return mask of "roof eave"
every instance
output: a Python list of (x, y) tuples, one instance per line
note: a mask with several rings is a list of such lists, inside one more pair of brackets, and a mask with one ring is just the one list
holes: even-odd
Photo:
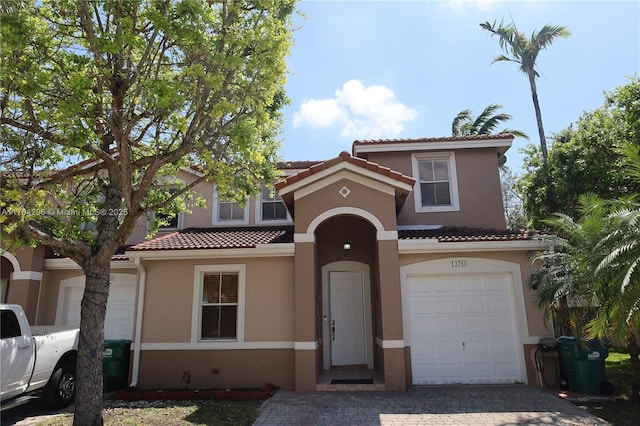
[(398, 248), (399, 254), (440, 253), (487, 251), (497, 252), (504, 251), (540, 251), (549, 249), (553, 244), (552, 242), (543, 240), (494, 241), (477, 241), (455, 242), (438, 242), (438, 239), (433, 239), (407, 240), (398, 239)]
[(357, 156), (368, 153), (395, 152), (418, 151), (436, 151), (458, 149), (496, 148), (498, 153), (503, 154), (512, 146), (513, 136), (502, 139), (466, 139), (438, 141), (431, 141), (427, 140), (423, 141), (418, 140), (414, 141), (394, 141), (366, 144), (358, 144), (354, 142), (352, 148), (353, 155)]
[(293, 243), (275, 243), (271, 244), (258, 244), (252, 248), (235, 248), (203, 249), (158, 249), (127, 251), (126, 254), (129, 258), (137, 258), (146, 260), (187, 259), (220, 258), (236, 258), (259, 257), (280, 257), (293, 256), (295, 253), (295, 247)]

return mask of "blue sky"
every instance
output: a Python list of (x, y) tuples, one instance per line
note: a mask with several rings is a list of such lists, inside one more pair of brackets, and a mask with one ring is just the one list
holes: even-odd
[[(322, 160), (334, 157), (344, 150), (350, 151), (354, 139), (439, 137), (451, 135), (451, 120), (461, 110), (469, 108), (477, 115), (489, 104), (498, 103), (514, 118), (505, 125), (526, 132), (534, 143), (538, 143), (537, 129), (528, 80), (515, 63), (490, 63), (501, 52), (498, 41), (479, 27), (480, 22), (497, 20), (514, 21), (520, 31), (528, 34), (548, 23), (567, 26), (572, 35), (567, 39), (559, 39), (538, 57), (538, 93), (547, 137), (577, 121), (582, 113), (601, 106), (604, 100), (603, 91), (612, 91), (640, 69), (640, 1), (389, 1), (303, 1), (297, 8), (304, 16), (296, 16), (295, 44), (288, 60), (289, 74), (286, 88), (292, 103), (284, 109), (285, 122), (281, 155), (285, 160)], [(523, 139), (516, 139), (507, 154), (509, 167), (518, 173), (524, 157), (517, 151), (528, 143)]]

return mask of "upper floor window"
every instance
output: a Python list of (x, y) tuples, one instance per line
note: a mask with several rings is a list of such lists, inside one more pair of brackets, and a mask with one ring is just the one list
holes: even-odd
[(214, 223), (219, 224), (248, 224), (248, 209), (249, 205), (248, 201), (243, 205), (239, 202), (223, 198), (219, 193), (215, 195), (214, 210)]
[(417, 212), (454, 211), (459, 210), (459, 205), (455, 161), (455, 157), (453, 153), (441, 153), (437, 154), (416, 154), (412, 157), (413, 163), (413, 173), (416, 180), (416, 189), (414, 192), (414, 198)]
[[(172, 217), (158, 212), (154, 214), (156, 218), (161, 219), (163, 223), (159, 225), (158, 230), (172, 230), (179, 229), (181, 220), (182, 213), (178, 213)], [(175, 194), (178, 190), (175, 188), (169, 188), (169, 194), (171, 195)]]
[(260, 206), (261, 210), (260, 215), (261, 221), (287, 221), (287, 209), (281, 198), (277, 192), (273, 192), (268, 188), (263, 186), (262, 190)]

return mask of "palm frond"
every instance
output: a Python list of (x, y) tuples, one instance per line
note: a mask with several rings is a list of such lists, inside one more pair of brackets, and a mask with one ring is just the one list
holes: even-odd
[(621, 292), (624, 293), (627, 289), (631, 282), (634, 276), (638, 271), (638, 267), (640, 262), (640, 258), (636, 258), (632, 263), (628, 265), (625, 275), (622, 281)]
[(513, 129), (503, 129), (505, 130), (501, 130), (498, 134), (511, 134), (515, 136), (516, 137), (520, 137), (528, 140), (531, 138), (524, 132), (519, 130)]
[(459, 112), (454, 118), (452, 122), (452, 136), (460, 136), (464, 135), (463, 130), (463, 125), (468, 122), (472, 121), (472, 113), (470, 109), (466, 109)]
[(500, 113), (493, 116), (484, 121), (478, 131), (478, 134), (491, 134), (495, 128), (499, 126), (502, 122), (510, 120), (512, 118), (509, 114), (505, 113)]
[(530, 41), (531, 46), (535, 48), (538, 51), (544, 49), (553, 43), (553, 41), (559, 37), (568, 38), (571, 34), (567, 28), (563, 26), (556, 25), (546, 24), (537, 33), (534, 31), (531, 36)]

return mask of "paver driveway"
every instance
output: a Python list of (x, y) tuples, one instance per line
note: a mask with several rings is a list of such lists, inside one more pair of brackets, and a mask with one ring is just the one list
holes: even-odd
[(486, 425), (607, 425), (606, 421), (596, 417), (568, 402), (534, 387), (522, 385), (480, 386), (463, 386), (415, 387), (407, 392), (327, 392), (297, 393), (289, 391), (280, 391), (261, 405), (261, 413), (253, 426), (276, 425), (469, 425), (473, 426)]

